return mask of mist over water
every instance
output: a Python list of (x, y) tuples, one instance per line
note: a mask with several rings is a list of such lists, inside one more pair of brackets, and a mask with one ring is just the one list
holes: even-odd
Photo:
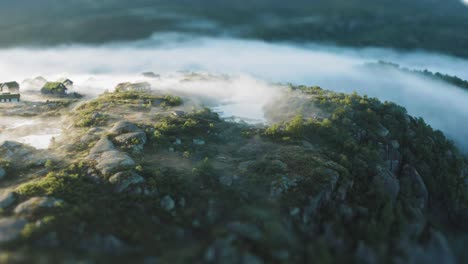
[[(217, 99), (219, 104), (232, 104), (229, 111), (236, 112), (232, 105), (239, 105), (240, 115), (248, 115), (256, 119), (262, 116), (260, 107), (273, 97), (278, 95), (279, 88), (274, 83), (287, 83), (313, 85), (340, 92), (356, 92), (381, 99), (395, 102), (407, 108), (409, 114), (423, 118), (434, 127), (443, 131), (464, 149), (468, 149), (468, 92), (444, 83), (392, 70), (372, 70), (362, 66), (366, 63), (381, 60), (390, 61), (409, 68), (437, 71), (468, 79), (468, 61), (443, 55), (420, 52), (414, 53), (402, 53), (392, 50), (370, 48), (366, 49), (351, 49), (311, 44), (301, 46), (289, 44), (271, 44), (258, 41), (197, 37), (172, 34), (163, 34), (141, 41), (90, 46), (73, 45), (45, 48), (17, 48), (0, 50), (0, 82), (14, 80), (20, 82), (24, 79), (42, 76), (49, 80), (54, 80), (60, 77), (67, 77), (75, 81), (75, 89), (80, 92), (95, 95), (107, 90), (112, 90), (116, 84), (125, 81), (150, 81), (156, 89), (170, 89), (199, 94)], [(224, 79), (204, 80), (188, 82), (183, 81), (179, 71), (198, 71), (221, 75), (226, 74), (232, 77)], [(154, 80), (142, 78), (140, 72), (151, 71), (162, 75), (162, 79)]]

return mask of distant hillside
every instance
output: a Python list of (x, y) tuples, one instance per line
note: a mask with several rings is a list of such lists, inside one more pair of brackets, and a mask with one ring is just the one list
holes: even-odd
[(411, 50), (421, 49), (468, 57), (468, 8), (458, 0), (437, 1), (429, 0), (392, 1), (388, 0), (373, 1), (369, 0), (318, 0), (314, 1), (298, 0), (285, 2), (277, 0), (268, 1), (264, 0), (250, 2), (202, 0), (162, 0), (158, 1), (142, 0), (131, 1), (117, 0), (95, 1), (70, 0), (66, 1), (48, 0), (41, 1), (27, 0), (20, 0), (13, 3), (3, 1), (0, 5), (0, 46), (25, 45), (47, 45), (65, 43), (100, 43), (117, 40), (131, 40), (145, 38), (156, 32), (177, 31), (213, 35), (228, 35), (272, 41), (319, 42), (328, 42), (357, 47), (369, 46), (388, 47)]
[(464, 89), (468, 89), (468, 81), (455, 76), (450, 75), (438, 72), (432, 72), (426, 69), (424, 70), (417, 70), (406, 68), (394, 63), (384, 61), (380, 61), (377, 63), (370, 63), (365, 65), (368, 67), (382, 67), (389, 68), (407, 73), (420, 75), (426, 77), (445, 82)]

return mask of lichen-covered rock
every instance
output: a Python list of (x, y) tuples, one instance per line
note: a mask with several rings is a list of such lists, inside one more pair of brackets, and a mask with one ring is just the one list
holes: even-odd
[(33, 197), (21, 203), (15, 207), (14, 212), (16, 214), (24, 215), (28, 215), (32, 214), (37, 210), (41, 209), (52, 208), (60, 205), (63, 204), (63, 200), (54, 198), (52, 197)]
[(119, 193), (126, 191), (130, 187), (133, 185), (139, 184), (144, 182), (145, 180), (143, 177), (133, 172), (120, 172), (113, 175), (113, 176), (109, 178), (109, 182), (115, 186), (115, 191)]
[(24, 227), (26, 226), (27, 222), (25, 219), (21, 218), (10, 217), (8, 218), (0, 218), (0, 243), (4, 243), (12, 241), (18, 238), (19, 238), (20, 235)]
[(119, 145), (126, 148), (130, 148), (135, 152), (139, 152), (144, 149), (143, 148), (147, 141), (147, 138), (146, 133), (142, 132), (131, 132), (133, 133), (128, 133), (122, 134), (114, 138), (114, 141)]

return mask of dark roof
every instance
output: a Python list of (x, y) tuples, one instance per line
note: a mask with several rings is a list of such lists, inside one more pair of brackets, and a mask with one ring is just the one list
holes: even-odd
[(4, 86), (8, 86), (10, 88), (19, 88), (19, 84), (15, 81), (11, 81), (11, 82), (2, 83), (1, 85), (2, 87)]

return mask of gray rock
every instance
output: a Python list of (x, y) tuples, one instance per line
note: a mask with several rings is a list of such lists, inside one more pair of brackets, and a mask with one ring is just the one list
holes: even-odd
[(173, 210), (175, 207), (175, 202), (171, 196), (169, 195), (165, 195), (167, 196), (164, 196), (160, 203), (161, 206), (164, 210), (169, 211)]
[(51, 208), (61, 205), (63, 202), (63, 200), (50, 197), (34, 197), (16, 206), (15, 210), (14, 208), (14, 213), (17, 214), (29, 215), (40, 209)]
[(380, 192), (387, 196), (392, 202), (393, 203), (395, 203), (399, 193), (400, 189), (400, 185), (399, 181), (391, 171), (382, 168), (378, 174), (374, 176), (372, 183), (373, 187), (377, 189)]
[(143, 131), (134, 124), (127, 121), (118, 121), (109, 131), (110, 133), (120, 135), (120, 134), (137, 132), (141, 132)]
[(0, 180), (1, 180), (6, 176), (6, 172), (1, 166), (0, 168)]
[(140, 184), (138, 183), (142, 183), (146, 180), (143, 177), (133, 172), (120, 172), (113, 175), (113, 176), (109, 178), (109, 182), (113, 184), (115, 187), (115, 191), (119, 193), (126, 191), (127, 189), (133, 185)]
[(25, 219), (21, 218), (9, 217), (11, 218), (0, 218), (0, 243), (4, 243), (9, 242), (18, 238), (19, 238), (20, 235), (24, 227), (26, 226), (27, 222)]
[(115, 148), (112, 142), (106, 137), (102, 137), (93, 147), (90, 151), (90, 157), (95, 157), (93, 156), (99, 155), (105, 152), (114, 150)]
[(131, 157), (124, 153), (119, 151), (113, 150), (115, 151), (109, 151), (102, 153), (98, 159), (95, 160), (98, 162), (96, 168), (101, 171), (101, 173), (105, 175), (115, 173), (119, 171), (122, 171), (130, 169), (134, 167), (135, 163)]
[(89, 239), (84, 240), (82, 244), (82, 248), (88, 251), (101, 253), (104, 252), (115, 254), (119, 254), (122, 250), (124, 250), (126, 246), (121, 240), (116, 237), (112, 235), (95, 235), (95, 236)]
[(24, 168), (30, 166), (39, 166), (44, 164), (49, 157), (43, 154), (32, 147), (24, 144), (12, 141), (4, 141), (0, 146), (0, 155), (4, 161), (10, 162), (13, 167), (19, 167)]
[(16, 200), (16, 193), (12, 191), (7, 191), (0, 195), (0, 209), (4, 209), (12, 205)]

